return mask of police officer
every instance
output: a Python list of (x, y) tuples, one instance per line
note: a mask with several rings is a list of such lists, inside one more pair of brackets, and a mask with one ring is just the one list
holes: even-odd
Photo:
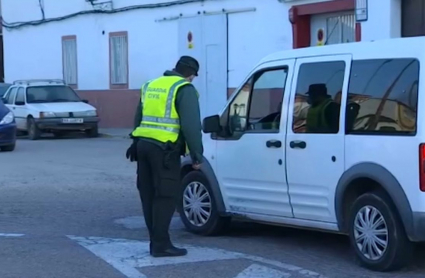
[(185, 256), (188, 250), (175, 247), (171, 242), (169, 234), (169, 226), (176, 207), (176, 202), (181, 191), (180, 174), (180, 156), (188, 149), (192, 159), (194, 169), (199, 169), (203, 159), (203, 150), (198, 92), (191, 83), (198, 74), (200, 64), (191, 56), (182, 56), (172, 71), (167, 71), (159, 78), (149, 81), (142, 86), (141, 97), (135, 118), (135, 128), (131, 135), (133, 142), (127, 151), (126, 156), (131, 161), (137, 161), (137, 185), (141, 199), (145, 221), (149, 232), (150, 240), (150, 254), (155, 257), (178, 256)]
[(339, 128), (339, 104), (332, 100), (332, 99), (328, 92), (326, 84), (320, 83), (316, 84), (311, 84), (307, 93), (308, 97), (308, 101), (310, 105), (309, 109), (307, 113), (306, 123), (307, 133), (337, 133)]

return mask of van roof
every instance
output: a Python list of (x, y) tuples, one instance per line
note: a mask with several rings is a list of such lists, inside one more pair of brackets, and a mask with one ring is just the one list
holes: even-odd
[(354, 60), (368, 59), (391, 58), (401, 58), (406, 57), (413, 58), (422, 57), (425, 53), (425, 36), (420, 37), (400, 38), (379, 40), (367, 42), (358, 42), (308, 47), (281, 51), (270, 54), (261, 60), (260, 64), (267, 62), (286, 59), (302, 58), (316, 56), (320, 56), (344, 54), (351, 54)]

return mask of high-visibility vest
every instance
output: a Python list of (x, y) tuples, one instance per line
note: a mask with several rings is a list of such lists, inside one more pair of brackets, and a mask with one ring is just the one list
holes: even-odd
[(307, 132), (326, 132), (330, 128), (329, 123), (327, 123), (325, 115), (325, 111), (327, 107), (332, 101), (332, 99), (327, 99), (318, 105), (314, 107), (310, 107), (307, 113), (306, 124)]
[(179, 88), (190, 83), (182, 77), (176, 76), (163, 76), (161, 77), (143, 84), (141, 91), (142, 111), (142, 119), (140, 125), (131, 133), (135, 137), (140, 137), (153, 139), (165, 143), (169, 141), (173, 143), (177, 141), (180, 130), (180, 123), (179, 116), (176, 110), (175, 103), (175, 99)]

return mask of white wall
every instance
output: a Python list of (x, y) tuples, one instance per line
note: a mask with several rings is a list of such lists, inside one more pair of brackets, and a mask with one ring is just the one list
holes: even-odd
[[(288, 10), (293, 5), (324, 1), (328, 0), (295, 0), (286, 4), (275, 0), (214, 0), (203, 3), (181, 5), (171, 7), (132, 11), (114, 14), (83, 15), (62, 21), (14, 30), (4, 30), (5, 78), (7, 82), (23, 78), (62, 78), (62, 58), (61, 37), (67, 35), (77, 35), (78, 67), (78, 88), (84, 90), (100, 90), (109, 89), (109, 50), (108, 33), (116, 31), (128, 31), (129, 41), (129, 85), (131, 89), (138, 89), (144, 81), (159, 75), (166, 69), (172, 68), (178, 58), (178, 20), (155, 22), (160, 18), (177, 16), (181, 13), (185, 15), (192, 15), (200, 11), (214, 12), (223, 9), (236, 9), (257, 7), (255, 12), (229, 14), (228, 19), (229, 45), (228, 52), (229, 87), (237, 87), (254, 65), (264, 56), (276, 51), (292, 48), (292, 29), (288, 19)], [(362, 23), (362, 40), (366, 41), (400, 36), (400, 0), (369, 0), (369, 20)], [(4, 20), (9, 23), (20, 21), (39, 20), (41, 16), (38, 0), (2, 0), (1, 6)], [(92, 9), (91, 5), (84, 0), (43, 0), (47, 19)], [(114, 9), (133, 5), (166, 2), (171, 0), (113, 0)]]
[[(78, 88), (84, 90), (109, 89), (109, 53), (108, 32), (128, 31), (129, 41), (129, 70), (130, 88), (139, 88), (143, 82), (160, 74), (166, 69), (171, 69), (178, 58), (178, 20), (156, 22), (157, 19), (176, 16), (180, 14), (192, 15), (200, 11), (212, 12), (227, 9), (257, 8), (256, 12), (229, 14), (229, 62), (229, 87), (237, 87), (254, 65), (264, 56), (273, 52), (292, 47), (292, 30), (288, 18), (289, 5), (280, 3), (276, 0), (217, 0), (198, 4), (188, 4), (171, 7), (132, 11), (114, 14), (90, 15), (83, 15), (62, 21), (14, 30), (5, 31), (4, 39), (5, 51), (5, 77), (6, 81), (24, 78), (62, 78), (62, 60), (61, 37), (67, 35), (77, 35), (78, 67)], [(19, 21), (37, 20), (42, 17), (37, 0), (2, 0), (4, 19), (9, 23)], [(50, 18), (90, 9), (91, 5), (82, 0), (44, 0), (46, 17)], [(155, 0), (114, 0), (114, 8), (139, 4), (151, 3)]]
[(391, 38), (401, 37), (401, 0), (368, 0), (368, 20), (362, 23), (362, 41), (367, 41)]

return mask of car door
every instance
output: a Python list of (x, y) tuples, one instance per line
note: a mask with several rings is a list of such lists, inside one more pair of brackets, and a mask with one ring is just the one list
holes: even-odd
[(15, 100), (14, 102), (13, 111), (15, 116), (17, 127), (20, 130), (26, 130), (27, 128), (27, 116), (26, 109), (27, 111), (26, 104), (25, 89), (22, 87), (18, 87)]
[(286, 153), (287, 176), (292, 207), (295, 218), (336, 223), (334, 199), (336, 186), (344, 170), (344, 156), (345, 132), (344, 128), (345, 114), (341, 103), (345, 103), (347, 92), (351, 62), (351, 55), (336, 55), (297, 59), (296, 63), (289, 110), (289, 118), (287, 130)]
[(289, 88), (295, 59), (269, 63), (259, 66), (230, 102), (221, 117), (221, 124), (224, 128), (223, 135), (216, 138), (217, 142), (216, 163), (217, 175), (221, 188), (225, 204), (231, 211), (244, 214), (255, 214), (291, 217), (293, 216), (289, 198), (285, 172), (285, 150), (284, 146), (286, 124), (287, 120), (286, 109), (281, 113), (282, 103), (289, 102), (289, 95), (285, 88)]

